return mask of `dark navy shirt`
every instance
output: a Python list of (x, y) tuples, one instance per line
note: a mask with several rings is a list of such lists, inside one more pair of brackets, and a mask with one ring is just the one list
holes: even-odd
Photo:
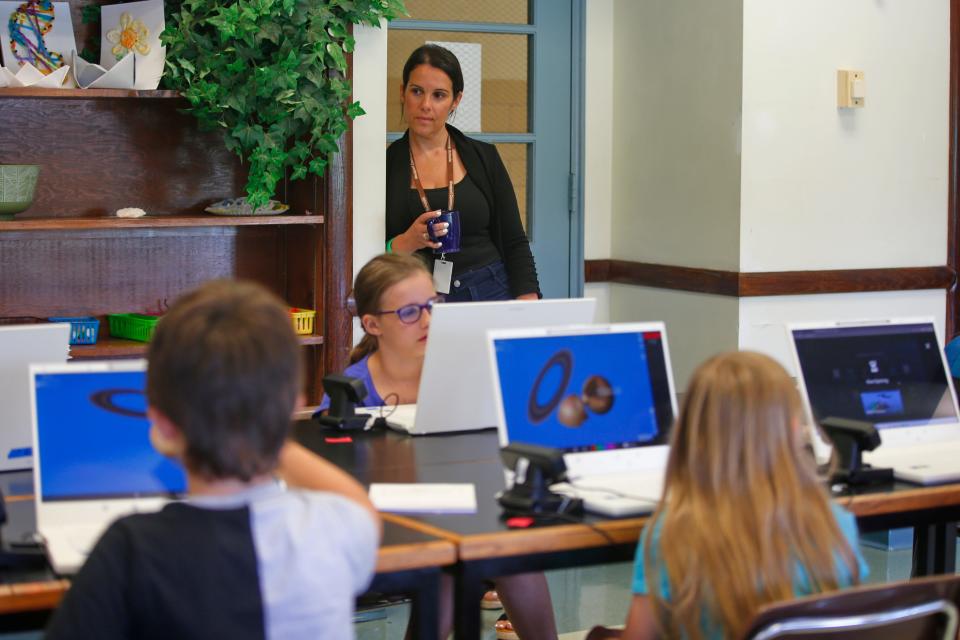
[(128, 516), (115, 521), (99, 540), (54, 615), (46, 634), (47, 639), (144, 639), (149, 640), (229, 638), (233, 640), (352, 639), (354, 597), (366, 590), (374, 570), (377, 546), (376, 526), (369, 514), (360, 506), (336, 494), (285, 489), (281, 483), (268, 483), (228, 496), (195, 497), (186, 503), (170, 503), (161, 512)]

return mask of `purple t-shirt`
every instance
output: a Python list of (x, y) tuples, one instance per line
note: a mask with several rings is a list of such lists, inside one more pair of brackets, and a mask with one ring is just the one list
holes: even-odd
[[(369, 369), (368, 362), (370, 353), (355, 363), (350, 365), (344, 370), (343, 374), (354, 378), (358, 378), (362, 380), (367, 390), (367, 396), (357, 405), (363, 407), (371, 407), (382, 406), (385, 404), (375, 387)], [(316, 417), (319, 413), (328, 409), (330, 405), (330, 397), (325, 393), (314, 415)]]

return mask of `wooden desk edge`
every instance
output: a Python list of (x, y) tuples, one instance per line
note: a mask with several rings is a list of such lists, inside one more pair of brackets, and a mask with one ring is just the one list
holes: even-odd
[(952, 484), (934, 487), (923, 487), (887, 493), (866, 494), (844, 498), (836, 498), (835, 502), (848, 510), (857, 517), (865, 517), (941, 507), (960, 506), (960, 484)]
[(386, 522), (390, 522), (397, 525), (456, 544), (460, 543), (463, 537), (459, 534), (409, 517), (384, 512), (380, 512), (381, 518)]
[(64, 579), (50, 581), (6, 584), (0, 585), (0, 614), (21, 613), (19, 612), (50, 610), (55, 609), (70, 585), (69, 581)]
[(381, 547), (379, 551), (376, 566), (376, 573), (390, 573), (406, 570), (449, 566), (455, 564), (457, 560), (457, 550), (454, 544), (445, 540), (434, 541)]
[(622, 520), (611, 520), (591, 525), (583, 524), (568, 524), (467, 536), (461, 539), (459, 547), (461, 561), (467, 561), (529, 554), (565, 551), (607, 546), (614, 544), (636, 544), (647, 517)]
[[(376, 565), (376, 573), (389, 573), (407, 570), (436, 567), (443, 567), (455, 564), (457, 560), (457, 553), (455, 545), (445, 539), (418, 543), (386, 546), (379, 549)], [(0, 615), (34, 611), (53, 610), (58, 606), (70, 585), (69, 579), (0, 584)]]

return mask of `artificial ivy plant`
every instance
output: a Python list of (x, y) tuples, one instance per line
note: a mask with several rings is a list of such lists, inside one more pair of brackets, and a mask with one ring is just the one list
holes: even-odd
[(227, 148), (249, 163), (247, 202), (254, 208), (265, 205), (275, 192), (277, 183), (289, 169), (290, 179), (303, 179), (309, 172), (321, 177), (340, 136), (348, 129), (348, 119), (364, 114), (358, 102), (350, 102), (351, 88), (345, 77), (347, 66), (346, 54), (355, 48), (349, 25), (364, 24), (379, 26), (381, 19), (390, 19), (406, 13), (402, 0), (184, 0), (178, 2), (167, 1), (167, 26), (161, 38), (166, 50), (166, 87), (179, 90), (190, 103), (189, 109), (203, 126), (223, 129)]

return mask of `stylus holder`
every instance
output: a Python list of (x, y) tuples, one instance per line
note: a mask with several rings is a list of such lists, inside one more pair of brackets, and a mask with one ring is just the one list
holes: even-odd
[(820, 422), (820, 426), (831, 441), (837, 454), (837, 467), (832, 477), (832, 482), (850, 485), (861, 485), (890, 482), (893, 480), (893, 470), (889, 468), (875, 468), (863, 462), (862, 457), (864, 451), (872, 451), (881, 444), (880, 436), (874, 424), (867, 422), (833, 417), (829, 417)]
[[(9, 549), (3, 544), (0, 538), (0, 569), (7, 570), (40, 570), (46, 567), (46, 557), (41, 547), (32, 545), (28, 548), (18, 549)], [(7, 522), (7, 515), (2, 491), (0, 491), (0, 528)]]
[(369, 418), (367, 415), (357, 415), (355, 411), (356, 406), (367, 396), (367, 388), (361, 379), (339, 374), (330, 374), (323, 378), (324, 389), (330, 399), (330, 405), (326, 415), (317, 416), (318, 421), (321, 425), (341, 430), (355, 430), (364, 428)]
[(498, 501), (508, 515), (530, 515), (564, 514), (575, 515), (583, 512), (582, 500), (558, 494), (550, 490), (551, 485), (565, 480), (566, 468), (561, 451), (538, 446), (515, 443), (501, 449), (501, 457), (504, 463), (513, 473), (513, 485), (498, 496)]

